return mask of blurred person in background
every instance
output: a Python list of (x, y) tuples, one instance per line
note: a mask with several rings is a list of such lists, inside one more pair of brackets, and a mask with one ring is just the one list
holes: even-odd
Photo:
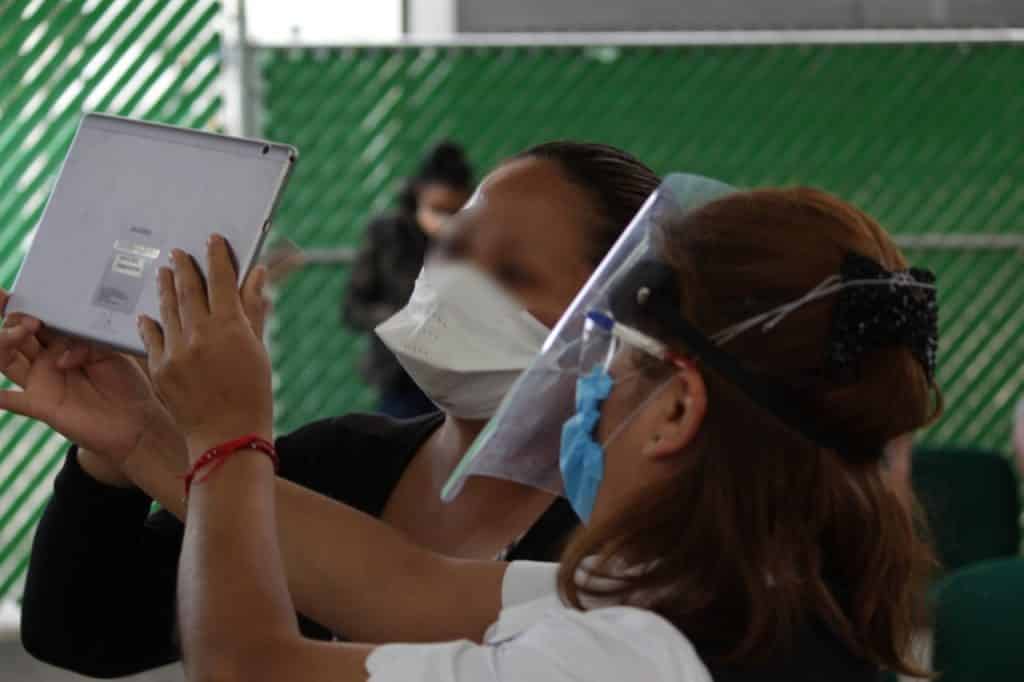
[[(579, 519), (565, 499), (507, 481), (475, 478), (452, 504), (441, 503), (439, 490), (520, 373), (534, 359), (546, 335), (661, 180), (646, 165), (624, 151), (597, 143), (555, 142), (537, 146), (508, 159), (485, 178), (475, 196), (454, 218), (411, 301), (381, 332), (441, 411), (411, 420), (353, 414), (318, 421), (275, 439), (281, 462), (277, 487), (284, 498), (308, 489), (383, 520), (413, 542), (443, 555), (463, 558), (556, 560)], [(55, 336), (31, 318), (11, 315), (0, 332), (0, 368), (23, 392), (0, 393), (0, 407), (43, 421), (78, 445), (71, 446), (35, 535), (23, 600), (21, 634), (26, 651), (45, 662), (99, 678), (127, 675), (179, 660), (175, 637), (175, 588), (184, 530), (181, 474), (186, 469), (185, 441), (154, 394), (148, 378), (131, 359)], [(321, 639), (344, 633), (335, 600), (296, 601), (304, 635)], [(257, 268), (242, 287), (246, 313), (259, 334), (267, 307), (259, 291), (266, 271)], [(326, 556), (330, 542), (313, 550), (303, 546), (296, 556), (303, 562)], [(286, 530), (281, 539), (298, 542), (302, 537)], [(151, 516), (153, 499), (164, 508)], [(461, 363), (472, 356), (472, 369)]]
[(468, 200), (473, 190), (473, 173), (461, 147), (451, 142), (443, 142), (429, 151), (413, 177), (407, 179), (399, 195), (397, 209), (378, 216), (371, 221), (351, 272), (342, 302), (342, 320), (347, 326), (369, 335), (369, 347), (361, 362), (362, 377), (379, 392), (378, 412), (399, 418), (413, 417), (437, 410), (435, 406), (397, 361), (393, 354), (374, 333), (375, 328), (393, 315), (408, 302), (430, 243), (438, 238), (445, 224)]

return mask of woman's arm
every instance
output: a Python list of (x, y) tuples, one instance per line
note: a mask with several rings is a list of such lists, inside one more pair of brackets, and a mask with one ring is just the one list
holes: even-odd
[[(294, 483), (278, 478), (273, 482), (278, 540), (290, 591), (298, 610), (313, 620), (356, 641), (433, 641), (466, 638), (478, 640), (500, 611), (500, 589), (505, 563), (452, 559), (421, 548), (393, 528), (368, 515)], [(182, 519), (186, 511), (181, 479), (156, 456), (148, 458), (134, 458), (128, 475), (167, 510)], [(435, 585), (431, 590), (415, 589), (421, 585)], [(481, 599), (480, 593), (494, 597)]]
[[(73, 447), (55, 481), (53, 494), (36, 529), (22, 604), (21, 638), (26, 649), (39, 660), (78, 673), (100, 678), (117, 677), (142, 672), (180, 659), (176, 636), (175, 607), (177, 571), (184, 530), (182, 524), (165, 510), (150, 516), (151, 500), (101, 456)], [(293, 437), (278, 440), (283, 474), (314, 486), (324, 481), (315, 473), (325, 465), (319, 458), (307, 456), (309, 444)], [(320, 625), (300, 616), (301, 629), (304, 637), (327, 641), (332, 634)], [(176, 451), (181, 458), (180, 466), (168, 465), (166, 476), (180, 502), (181, 484), (172, 472), (185, 466), (184, 451)], [(323, 425), (312, 427), (322, 434)]]
[[(299, 544), (305, 547), (309, 566), (292, 584), (305, 602), (334, 602), (338, 629), (361, 638), (442, 640), (462, 636), (478, 637), (498, 613), (504, 565), (494, 562), (464, 562), (447, 559), (414, 545), (396, 531), (356, 511), (275, 480), (268, 460), (261, 453), (238, 453), (193, 490), (179, 580), (179, 601), (186, 663), (194, 680), (266, 679), (263, 667), (278, 659), (292, 660), (309, 680), (320, 664), (298, 635), (281, 555), (294, 555)], [(174, 251), (175, 273), (160, 271), (161, 327), (147, 317), (139, 320), (157, 390), (185, 436), (191, 463), (211, 447), (248, 433), (268, 438), (273, 420), (269, 362), (262, 344), (245, 321), (226, 242), (215, 236), (209, 246), (209, 285), (206, 290), (188, 255)], [(341, 658), (352, 679), (361, 679), (367, 648), (336, 647), (325, 656)], [(282, 552), (277, 538), (302, 538)]]
[[(132, 360), (72, 343), (53, 334), (44, 336), (37, 321), (9, 315), (0, 331), (0, 370), (24, 390), (0, 392), (0, 407), (46, 422), (71, 440), (81, 443), (115, 465), (128, 479), (180, 519), (184, 517), (180, 471), (185, 458), (184, 441), (175, 427), (152, 429), (161, 419), (147, 420), (147, 415), (164, 411), (162, 405), (151, 396), (149, 382)], [(371, 617), (351, 622), (348, 615), (351, 608), (341, 609), (335, 601), (322, 599), (324, 593), (344, 594), (350, 579), (360, 579), (339, 567), (346, 555), (335, 541), (339, 531), (335, 524), (346, 524), (353, 515), (375, 528), (368, 533), (376, 539), (391, 531), (352, 510), (295, 486), (279, 482), (279, 526), (284, 543), (283, 551), (293, 594), (303, 612), (331, 630), (356, 637), (431, 639), (436, 627), (447, 622), (434, 617), (400, 623), (402, 635), (391, 634), (392, 619), (368, 605)], [(428, 561), (407, 560), (397, 568), (390, 562), (376, 572), (400, 571), (416, 580), (466, 569), (464, 563), (430, 556)], [(459, 620), (446, 628), (456, 636), (465, 636), (482, 631), (498, 611), (475, 599), (458, 612)], [(261, 278), (250, 277), (243, 289), (244, 306), (256, 339), (265, 308), (259, 289)], [(442, 588), (428, 595), (436, 602), (458, 603), (465, 595)], [(97, 649), (115, 655), (117, 650), (103, 645)], [(6, 293), (0, 290), (0, 309), (6, 301)], [(359, 593), (348, 604), (359, 605)], [(173, 431), (173, 437), (160, 435), (165, 430)], [(65, 362), (65, 350), (73, 357)], [(433, 607), (428, 598), (423, 608)], [(220, 412), (218, 404), (210, 413)]]
[(239, 453), (217, 470), (210, 480), (194, 488), (189, 504), (189, 518), (182, 555), (179, 582), (180, 623), (187, 675), (190, 680), (220, 682), (297, 679), (342, 681), (366, 679), (365, 659), (371, 648), (351, 645), (317, 646), (302, 639), (297, 629), (277, 542), (274, 506), (274, 478), (270, 461), (260, 452)]
[(118, 677), (143, 671), (178, 660), (178, 652), (173, 637), (177, 561), (182, 539), (181, 529), (146, 524), (151, 501), (137, 490), (112, 488), (97, 481), (80, 468), (76, 453), (72, 450), (55, 482), (54, 493), (44, 512), (35, 535), (22, 604), (21, 638), (27, 651), (44, 662), (94, 677)]

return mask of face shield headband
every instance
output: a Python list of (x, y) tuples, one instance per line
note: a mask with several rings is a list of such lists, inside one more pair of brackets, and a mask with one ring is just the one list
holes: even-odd
[(738, 336), (760, 326), (762, 332), (770, 331), (789, 314), (804, 305), (832, 295), (837, 296), (826, 356), (826, 372), (856, 371), (860, 358), (866, 353), (885, 346), (903, 345), (909, 348), (930, 379), (934, 376), (937, 345), (937, 312), (935, 278), (930, 271), (915, 269), (904, 272), (890, 272), (869, 258), (852, 253), (845, 257), (840, 274), (828, 278), (804, 296), (723, 330), (710, 338), (679, 314), (681, 306), (678, 278), (671, 266), (655, 261), (640, 262), (624, 279), (612, 307), (627, 311), (626, 318), (649, 321), (659, 339), (674, 339), (687, 349), (687, 355), (713, 370), (790, 428), (822, 447), (842, 452), (847, 445), (843, 437), (823, 428), (808, 407), (811, 397), (781, 381), (746, 368), (722, 346)]

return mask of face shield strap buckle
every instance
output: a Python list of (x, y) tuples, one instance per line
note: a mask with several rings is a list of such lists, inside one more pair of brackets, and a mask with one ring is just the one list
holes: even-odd
[(772, 378), (752, 372), (744, 367), (731, 355), (722, 349), (681, 315), (681, 297), (677, 278), (671, 266), (650, 259), (637, 264), (631, 272), (625, 274), (620, 285), (611, 293), (612, 310), (616, 318), (659, 339), (671, 338), (679, 340), (692, 355), (716, 371), (753, 401), (788, 426), (822, 447), (841, 451), (842, 447), (835, 437), (820, 430), (802, 409), (809, 401), (805, 395)]

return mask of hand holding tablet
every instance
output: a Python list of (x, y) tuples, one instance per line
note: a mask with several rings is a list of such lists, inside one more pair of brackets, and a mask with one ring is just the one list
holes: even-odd
[(157, 270), (169, 261), (169, 249), (178, 248), (203, 261), (207, 239), (215, 232), (225, 236), (232, 248), (240, 277), (244, 276), (255, 262), (276, 205), (298, 153), (290, 146), (90, 113), (83, 118), (16, 281), (6, 312), (27, 314), (40, 320), (48, 328), (140, 356), (145, 352), (135, 324), (140, 313), (159, 319)]

